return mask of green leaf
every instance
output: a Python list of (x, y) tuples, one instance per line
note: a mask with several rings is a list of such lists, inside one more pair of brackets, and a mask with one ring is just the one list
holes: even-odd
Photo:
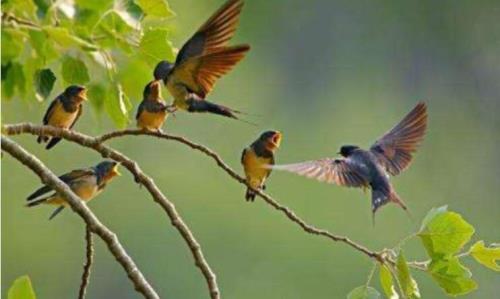
[(406, 260), (404, 256), (403, 251), (400, 251), (396, 264), (397, 274), (403, 292), (407, 298), (420, 298), (420, 295), (417, 283), (411, 276)]
[(26, 80), (22, 65), (16, 62), (12, 62), (6, 70), (5, 78), (2, 90), (3, 94), (6, 98), (12, 98), (15, 94), (16, 90), (21, 96), (25, 95), (26, 89)]
[(347, 299), (379, 299), (381, 296), (379, 292), (375, 289), (371, 287), (364, 285), (358, 287), (354, 289), (347, 295)]
[(46, 62), (55, 59), (59, 57), (59, 53), (55, 50), (51, 42), (47, 38), (47, 34), (41, 31), (33, 31), (33, 30), (29, 32), (31, 46), (36, 52), (38, 57), (42, 58)]
[(104, 106), (108, 114), (118, 128), (125, 128), (129, 122), (129, 112), (132, 108), (129, 98), (124, 93), (121, 85), (117, 84), (116, 86), (113, 86), (109, 93), (109, 95), (106, 99)]
[(170, 8), (167, 1), (165, 0), (136, 0), (135, 2), (143, 11), (146, 16), (158, 17), (163, 18), (168, 17), (175, 16), (175, 14)]
[(471, 274), (469, 270), (460, 264), (458, 257), (448, 257), (442, 259), (431, 261), (428, 271), (432, 276), (445, 291), (447, 294), (456, 296), (465, 294), (477, 288), (477, 285), (475, 281), (471, 279)]
[(140, 42), (139, 51), (142, 58), (148, 62), (151, 66), (155, 66), (159, 62), (162, 60), (174, 61), (175, 57), (172, 45), (167, 39), (168, 35), (168, 31), (163, 29), (154, 29), (150, 30), (147, 30), (143, 36)]
[(65, 56), (62, 60), (62, 76), (65, 82), (72, 84), (83, 84), (87, 83), (90, 79), (87, 68), (84, 63), (84, 62), (79, 59), (69, 56)]
[(10, 0), (5, 3), (2, 0), (2, 11), (9, 11), (15, 14), (16, 16), (25, 18), (30, 19), (34, 19), (36, 16), (36, 10), (37, 8), (35, 4), (32, 0)]
[(447, 207), (446, 205), (438, 208), (432, 208), (427, 214), (424, 218), (421, 226), (420, 231), (424, 230), (425, 226), (435, 217), (446, 212), (447, 212)]
[(36, 92), (38, 97), (39, 96), (43, 99), (47, 98), (50, 94), (53, 88), (56, 78), (53, 72), (49, 69), (43, 69), (35, 72), (34, 81), (36, 88)]
[(10, 30), (1, 30), (1, 59), (3, 64), (8, 61), (18, 57), (22, 51), (24, 46), (22, 41), (15, 37)]
[(388, 299), (399, 299), (399, 295), (397, 293), (395, 286), (394, 286), (392, 274), (388, 267), (384, 265), (381, 265), (379, 269), (379, 273), (380, 283), (385, 294)]
[(104, 11), (110, 8), (113, 2), (113, 0), (76, 0), (76, 4), (81, 8), (97, 11)]
[(50, 39), (54, 41), (61, 46), (65, 48), (75, 47), (79, 47), (85, 50), (90, 51), (94, 51), (98, 49), (95, 45), (80, 38), (71, 34), (67, 28), (60, 27), (44, 26), (43, 31), (47, 34)]
[(459, 251), (470, 239), (474, 232), (474, 228), (461, 217), (458, 213), (446, 211), (445, 208), (431, 210), (425, 218), (421, 230), (418, 234), (431, 259), (439, 258), (440, 256), (451, 255)]
[(106, 97), (106, 89), (103, 85), (99, 84), (93, 84), (89, 86), (88, 87), (88, 97), (89, 101), (92, 106), (98, 113), (102, 112), (102, 111)]
[(497, 261), (500, 261), (500, 247), (487, 247), (484, 245), (484, 241), (478, 241), (472, 246), (470, 250), (470, 254), (474, 257), (476, 261), (491, 269), (495, 271), (500, 271), (500, 267)]
[(29, 277), (27, 276), (21, 276), (14, 281), (8, 292), (8, 299), (36, 299), (36, 297)]
[(94, 33), (97, 36), (102, 36), (103, 38), (99, 39), (98, 43), (103, 47), (108, 48), (114, 48), (119, 47), (124, 51), (129, 54), (133, 52), (132, 46), (128, 38), (127, 39), (127, 34), (133, 32), (135, 29), (134, 24), (127, 21), (124, 17), (127, 13), (123, 11), (117, 11), (115, 10), (108, 13), (99, 23)]

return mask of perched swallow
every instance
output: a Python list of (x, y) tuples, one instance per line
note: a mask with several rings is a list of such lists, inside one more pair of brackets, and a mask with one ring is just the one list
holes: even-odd
[(236, 114), (240, 112), (227, 107), (206, 101), (205, 98), (214, 87), (216, 80), (228, 72), (244, 57), (250, 46), (246, 44), (231, 46), (226, 46), (236, 30), (243, 4), (243, 0), (229, 0), (211, 16), (183, 46), (179, 52), (174, 63), (163, 60), (157, 65), (154, 71), (155, 80), (163, 80), (174, 100), (170, 112), (179, 109), (191, 112), (207, 112), (238, 119)]
[(324, 182), (350, 187), (372, 188), (372, 212), (374, 216), (377, 209), (390, 201), (396, 203), (405, 210), (408, 209), (395, 191), (389, 180), (389, 175), (396, 176), (410, 166), (415, 151), (423, 139), (427, 125), (427, 112), (426, 103), (420, 102), (398, 124), (374, 143), (368, 151), (353, 145), (346, 145), (342, 146), (339, 153), (343, 158), (327, 158), (319, 160), (293, 164), (273, 166), (272, 169), (284, 170), (295, 173)]
[(159, 81), (155, 80), (147, 84), (144, 90), (143, 95), (143, 99), (138, 108), (137, 115), (136, 113), (137, 127), (138, 127), (144, 130), (161, 132), (161, 128), (168, 114), (167, 110), (167, 106), (165, 102), (161, 96), (161, 87)]
[[(118, 163), (113, 161), (104, 161), (91, 168), (74, 170), (59, 177), (64, 182), (69, 186), (74, 193), (80, 197), (83, 201), (88, 202), (100, 193), (105, 188), (106, 184), (112, 180), (116, 176), (121, 175), (118, 170)], [(48, 193), (54, 191), (50, 186), (45, 186), (38, 189), (27, 198), (28, 203), (27, 204), (28, 207), (36, 206), (40, 204), (47, 204), (60, 206), (51, 214), (49, 220), (53, 218), (65, 208), (68, 204), (65, 199), (56, 192), (46, 195)]]
[[(260, 137), (249, 146), (242, 151), (241, 162), (244, 168), (247, 184), (256, 189), (265, 189), (265, 181), (272, 171), (268, 166), (275, 164), (274, 155), (275, 151), (279, 148), (283, 134), (277, 131), (266, 131), (260, 135)], [(245, 197), (247, 201), (254, 201), (256, 195), (254, 191), (247, 187), (247, 189)]]
[[(71, 129), (82, 114), (82, 102), (87, 100), (86, 95), (87, 89), (81, 86), (71, 85), (65, 89), (65, 91), (56, 97), (51, 103), (43, 118), (43, 124), (66, 129)], [(56, 145), (61, 139), (60, 137), (52, 137), (40, 135), (37, 140), (38, 143), (46, 142), (50, 140), (45, 149), (49, 149)]]

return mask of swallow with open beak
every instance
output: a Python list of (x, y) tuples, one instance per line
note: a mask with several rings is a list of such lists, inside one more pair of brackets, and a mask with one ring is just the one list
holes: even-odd
[[(90, 168), (74, 170), (59, 177), (62, 181), (68, 185), (74, 193), (80, 197), (83, 201), (88, 202), (100, 193), (115, 176), (121, 175), (118, 170), (119, 163), (106, 160)], [(63, 210), (68, 204), (64, 198), (50, 187), (48, 186), (43, 186), (27, 197), (27, 206), (30, 207), (36, 206), (42, 204), (46, 204), (59, 206), (51, 215), (49, 220), (53, 218)], [(52, 193), (47, 195), (50, 191)]]
[(228, 42), (235, 33), (243, 5), (243, 0), (229, 0), (207, 20), (189, 40), (183, 45), (176, 58), (175, 62), (163, 61), (159, 62), (154, 71), (155, 80), (163, 80), (168, 90), (174, 99), (173, 105), (168, 109), (172, 112), (179, 109), (191, 112), (206, 112), (236, 119), (239, 111), (220, 105), (205, 100), (206, 96), (210, 93), (218, 79), (229, 71), (243, 58), (250, 48), (247, 44), (228, 46)]
[(389, 202), (394, 202), (406, 211), (408, 209), (396, 192), (389, 180), (389, 175), (396, 176), (409, 167), (412, 161), (413, 155), (424, 137), (427, 125), (427, 108), (425, 103), (421, 102), (416, 105), (399, 123), (374, 143), (368, 151), (354, 145), (346, 145), (342, 146), (339, 153), (343, 158), (330, 158), (293, 164), (272, 166), (272, 169), (288, 171), (324, 182), (350, 187), (370, 188), (372, 192), (372, 212), (374, 216), (377, 209)]
[[(51, 103), (43, 118), (43, 124), (66, 129), (71, 129), (75, 124), (81, 115), (82, 113), (82, 102), (87, 100), (86, 93), (87, 91), (85, 87), (75, 85), (71, 85), (65, 89), (65, 91), (56, 97)], [(37, 143), (48, 142), (46, 149), (49, 149), (56, 145), (61, 139), (60, 137), (54, 137), (50, 138), (49, 136), (40, 135), (37, 140)]]
[[(274, 154), (280, 145), (282, 137), (281, 133), (277, 131), (266, 131), (248, 147), (243, 150), (241, 158), (241, 162), (244, 168), (247, 184), (255, 189), (266, 189), (265, 182), (271, 173), (270, 165), (275, 165)], [(247, 201), (254, 201), (256, 194), (252, 189), (248, 188), (247, 189), (245, 197)]]
[(147, 84), (144, 90), (143, 95), (143, 99), (138, 108), (136, 116), (137, 123), (137, 127), (144, 130), (161, 132), (161, 128), (168, 114), (167, 110), (167, 106), (165, 102), (161, 96), (161, 90), (160, 81), (155, 80)]

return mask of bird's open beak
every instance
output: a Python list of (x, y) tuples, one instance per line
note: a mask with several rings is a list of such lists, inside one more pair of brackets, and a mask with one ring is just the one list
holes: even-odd
[(89, 100), (87, 98), (87, 90), (88, 89), (84, 88), (78, 93), (78, 97), (85, 101)]
[(281, 143), (282, 137), (282, 133), (278, 131), (276, 131), (276, 132), (271, 139), (271, 141), (272, 145), (276, 148), (280, 148), (279, 147)]
[(115, 165), (112, 170), (112, 173), (117, 176), (121, 176), (122, 175), (119, 171), (118, 168), (120, 165), (120, 163), (119, 163)]

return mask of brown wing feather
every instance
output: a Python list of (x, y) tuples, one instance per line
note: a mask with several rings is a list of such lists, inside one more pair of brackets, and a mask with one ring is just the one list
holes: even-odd
[(212, 90), (217, 80), (232, 69), (245, 55), (250, 48), (248, 45), (240, 45), (236, 46), (218, 49), (206, 55), (188, 59), (180, 65), (175, 67), (172, 76), (176, 78), (176, 81), (180, 82), (202, 98), (205, 98), (208, 93)]
[(243, 5), (243, 0), (229, 0), (212, 15), (198, 30), (183, 46), (179, 52), (176, 61), (176, 65), (178, 65), (190, 58), (207, 54), (215, 50), (226, 46), (228, 41), (232, 38), (237, 28), (239, 18)]
[(413, 157), (412, 155), (417, 149), (424, 137), (427, 125), (427, 107), (425, 103), (420, 102), (393, 128), (374, 143), (370, 149), (376, 156), (379, 161), (390, 174), (394, 176), (399, 174), (409, 166)]
[(356, 172), (356, 171), (349, 159), (333, 159), (325, 158), (327, 159), (316, 160), (293, 164), (271, 166), (272, 169), (288, 171), (294, 173), (323, 182), (334, 184), (341, 186), (354, 187), (364, 187), (368, 186), (368, 181), (363, 176)]

